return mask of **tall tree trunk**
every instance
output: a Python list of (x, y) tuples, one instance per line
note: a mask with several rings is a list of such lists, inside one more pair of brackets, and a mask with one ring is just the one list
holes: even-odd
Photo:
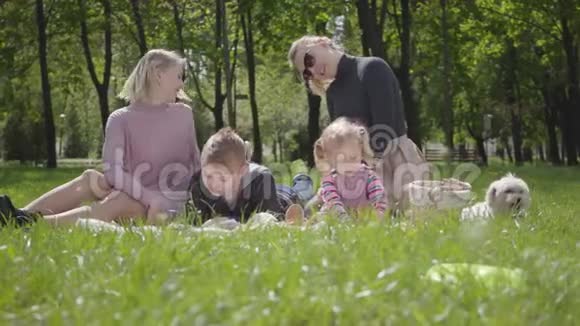
[(221, 69), (216, 67), (214, 79), (215, 86), (214, 87), (214, 91), (215, 105), (212, 111), (214, 117), (215, 125), (215, 129), (216, 131), (224, 127), (223, 110), (223, 106), (225, 99), (225, 97), (222, 92), (221, 86), (222, 80), (222, 76)]
[(565, 100), (560, 107), (560, 113), (562, 117), (560, 120), (560, 127), (562, 134), (562, 159), (566, 161), (566, 164), (570, 166), (577, 165), (577, 153), (575, 144), (574, 133), (574, 128), (576, 127), (573, 121), (573, 117), (572, 110), (569, 100)]
[(514, 85), (515, 89), (517, 106), (515, 107), (515, 111), (512, 111), (512, 113), (516, 113), (515, 116), (512, 116), (512, 121), (514, 144), (514, 148), (516, 159), (516, 164), (518, 164), (518, 153), (522, 162), (526, 161), (523, 156), (523, 141), (522, 132), (523, 128), (522, 113), (522, 97), (520, 88), (519, 79), (517, 75), (517, 56), (514, 49), (514, 72), (513, 70), (514, 78)]
[(566, 138), (564, 133), (562, 131), (561, 136), (561, 148), (560, 152), (562, 159), (562, 161), (566, 161), (567, 157), (566, 146)]
[(402, 20), (401, 43), (401, 63), (399, 69), (399, 77), (406, 117), (408, 128), (408, 137), (412, 140), (419, 146), (422, 140), (419, 111), (415, 101), (410, 72), (411, 38), (411, 27), (412, 23), (411, 10), (409, 4), (409, 0), (401, 0)]
[(133, 16), (137, 29), (139, 45), (141, 56), (145, 55), (147, 51), (147, 46), (146, 37), (143, 25), (140, 9), (140, 4), (141, 0), (130, 0), (131, 7)]
[[(219, 56), (216, 56), (215, 65), (214, 88), (215, 106), (213, 112), (214, 117), (215, 121), (215, 126), (216, 130), (222, 129), (224, 125), (223, 112), (223, 104), (225, 100), (225, 97), (222, 92), (222, 74), (221, 65), (223, 64), (219, 58)], [(216, 51), (219, 51), (220, 47), (223, 46), (222, 41), (222, 33), (226, 33), (222, 29), (222, 19), (226, 19), (222, 16), (221, 3), (222, 0), (216, 0), (216, 11), (215, 34), (215, 43)]]
[(538, 144), (536, 149), (538, 153), (539, 159), (543, 162), (547, 161), (546, 160), (544, 150), (543, 144)]
[(467, 127), (468, 131), (471, 136), (476, 142), (476, 146), (478, 154), (481, 160), (481, 164), (484, 166), (488, 166), (488, 156), (485, 149), (485, 139), (481, 136), (474, 132), (474, 130), (468, 123)]
[[(306, 157), (307, 165), (311, 168), (315, 166), (314, 159), (314, 153), (313, 155), (314, 144), (320, 135), (320, 123), (319, 125), (320, 116), (321, 102), (322, 98), (306, 90), (307, 97), (308, 109), (308, 149)], [(315, 28), (318, 35), (324, 34), (326, 29), (326, 24), (318, 23)]]
[[(223, 110), (223, 103), (225, 99), (224, 95), (218, 94), (217, 93), (217, 86), (216, 89), (216, 105), (213, 111), (212, 112), (214, 117), (215, 125), (215, 130), (217, 131), (222, 128), (224, 127)], [(221, 78), (216, 77), (216, 81)]]
[(369, 41), (371, 37), (369, 27), (368, 2), (365, 0), (357, 0), (356, 3), (358, 22), (359, 28), (361, 32), (361, 44), (363, 56), (370, 56), (371, 51), (370, 50), (370, 46)]
[(483, 138), (482, 137), (478, 137), (477, 139), (476, 137), (476, 145), (479, 156), (481, 160), (481, 164), (484, 166), (488, 166), (488, 157), (485, 148), (485, 142)]
[(104, 8), (105, 23), (104, 26), (104, 36), (105, 40), (104, 44), (105, 48), (105, 65), (103, 75), (103, 80), (101, 84), (100, 95), (100, 104), (102, 115), (105, 120), (108, 119), (109, 113), (108, 97), (112, 63), (112, 9), (111, 5), (110, 0), (102, 0)]
[(314, 95), (307, 91), (309, 109), (308, 116), (308, 130), (309, 148), (311, 149), (308, 153), (307, 158), (307, 162), (308, 166), (312, 168), (315, 164), (314, 159), (313, 148), (314, 150), (314, 144), (320, 135), (320, 128), (319, 121), (320, 117), (321, 97)]
[(556, 129), (557, 116), (555, 114), (555, 108), (551, 108), (545, 107), (545, 114), (547, 117), (546, 126), (547, 124), (548, 142), (548, 152), (549, 160), (552, 164), (557, 165), (561, 165), (562, 163), (559, 153), (557, 136)]
[(100, 108), (103, 135), (104, 133), (109, 113), (108, 96), (108, 92), (111, 73), (112, 58), (111, 23), (112, 10), (110, 0), (102, 0), (101, 2), (103, 6), (105, 19), (104, 30), (104, 36), (105, 40), (104, 44), (105, 50), (105, 63), (102, 82), (98, 81), (89, 43), (87, 22), (86, 19), (86, 5), (85, 0), (78, 0), (80, 11), (81, 40), (84, 54), (87, 62), (87, 68), (98, 95)]
[(501, 141), (504, 146), (505, 150), (506, 153), (511, 164), (512, 162), (513, 164), (514, 159), (513, 161), (512, 149), (510, 145), (507, 137), (501, 137)]
[(454, 137), (454, 116), (452, 104), (453, 100), (453, 94), (451, 76), (451, 60), (449, 48), (449, 38), (447, 16), (447, 0), (440, 0), (440, 4), (442, 11), (441, 20), (441, 24), (443, 56), (443, 78), (444, 96), (442, 112), (443, 127), (445, 136), (445, 141), (446, 145), (451, 152), (454, 148), (453, 135)]
[(359, 17), (359, 29), (360, 27), (362, 31), (361, 34), (361, 41), (362, 55), (367, 57), (370, 56), (370, 52), (368, 43), (367, 41), (368, 37), (369, 36), (365, 35), (365, 31), (362, 29), (361, 22), (362, 21)]
[(278, 158), (278, 149), (277, 140), (277, 136), (275, 136), (272, 142), (272, 151), (274, 158), (274, 162), (280, 162)]
[(503, 80), (505, 93), (506, 103), (509, 107), (512, 132), (512, 137), (514, 148), (515, 165), (523, 165), (523, 159), (522, 154), (521, 117), (520, 106), (521, 100), (518, 95), (519, 94), (519, 90), (517, 78), (517, 54), (516, 49), (511, 39), (506, 39), (507, 52), (506, 65), (507, 70)]
[[(415, 143), (420, 144), (421, 140), (419, 112), (414, 96), (410, 71), (411, 51), (411, 32), (412, 18), (410, 4), (410, 0), (401, 0), (401, 23), (399, 23), (396, 12), (393, 13), (401, 45), (401, 60), (398, 69), (391, 64), (398, 78), (401, 90), (407, 124), (407, 134)], [(356, 0), (358, 22), (362, 32), (362, 41), (363, 53), (383, 58), (385, 61), (389, 62), (386, 51), (385, 45), (382, 39), (382, 32), (384, 29), (387, 1), (383, 0), (380, 14), (377, 13), (378, 7), (375, 0), (374, 0), (370, 6), (368, 0)], [(376, 16), (380, 16), (378, 23)]]
[(373, 56), (380, 57), (386, 60), (386, 53), (382, 38), (383, 35), (381, 27), (377, 21), (377, 10), (376, 1), (373, 1), (374, 5), (370, 7), (368, 0), (357, 0), (356, 4), (358, 16), (359, 25), (362, 31), (362, 36), (363, 52), (369, 53)]
[(247, 64), (248, 74), (249, 95), (251, 108), (253, 128), (253, 138), (254, 144), (253, 161), (260, 163), (262, 162), (262, 145), (259, 122), (258, 109), (255, 91), (255, 63), (254, 44), (252, 26), (252, 17), (251, 8), (247, 8), (245, 13), (241, 13), (241, 23), (244, 36), (244, 40)]
[(283, 142), (283, 138), (281, 133), (277, 133), (277, 143), (279, 151), (279, 160), (280, 162), (284, 162), (285, 160), (286, 154), (284, 150), (285, 147)]
[[(221, 69), (219, 69), (219, 61), (216, 59), (215, 90), (215, 103), (213, 106), (205, 99), (198, 79), (196, 74), (197, 74), (190, 60), (188, 60), (188, 66), (190, 75), (192, 78), (196, 92), (203, 106), (204, 106), (211, 111), (214, 117), (215, 124), (214, 125), (216, 131), (224, 127), (223, 112), (223, 102), (225, 98), (222, 93), (221, 88)], [(185, 49), (183, 35), (183, 21), (180, 13), (179, 6), (175, 0), (171, 0), (178, 41), (178, 47), (183, 55), (185, 55)], [(218, 49), (221, 44), (221, 23), (219, 14), (216, 18), (216, 34), (215, 41), (216, 49)]]
[(237, 29), (235, 38), (232, 45), (233, 51), (233, 61), (230, 66), (228, 59), (227, 65), (229, 68), (227, 72), (226, 77), (229, 73), (229, 77), (226, 78), (226, 99), (228, 99), (229, 103), (228, 105), (231, 105), (232, 118), (231, 119), (234, 124), (233, 127), (237, 127), (237, 103), (235, 98), (236, 90), (236, 70), (237, 64), (238, 46), (239, 40), (238, 36), (239, 34)]
[(231, 90), (232, 79), (233, 80), (230, 63), (230, 53), (228, 33), (226, 4), (226, 0), (217, 0), (219, 9), (219, 14), (221, 26), (221, 37), (222, 57), (223, 63), (222, 67), (226, 78), (226, 103), (227, 107), (228, 123), (232, 128), (236, 128), (236, 124), (235, 113), (233, 110), (233, 96)]
[[(543, 107), (544, 115), (544, 122), (548, 136), (547, 151), (548, 159), (551, 164), (557, 166), (563, 164), (560, 158), (556, 128), (558, 120), (557, 114), (558, 110), (556, 103), (557, 96), (555, 92), (556, 87), (550, 86), (552, 77), (550, 70), (545, 68), (541, 79), (532, 78), (532, 79), (536, 86), (540, 90), (544, 103)], [(545, 52), (541, 47), (537, 47), (535, 50), (536, 55), (541, 63), (541, 61)], [(542, 155), (544, 154), (542, 147)]]
[(47, 61), (47, 50), (46, 27), (46, 22), (44, 12), (44, 5), (43, 0), (36, 0), (36, 19), (38, 34), (38, 45), (40, 68), (42, 88), (43, 110), (44, 121), (47, 151), (47, 168), (57, 168), (56, 151), (56, 141), (54, 120), (52, 111), (51, 92)]
[(544, 75), (544, 80), (542, 86), (542, 96), (544, 100), (544, 120), (546, 127), (548, 138), (548, 158), (550, 162), (554, 165), (561, 165), (561, 162), (558, 147), (558, 143), (556, 131), (556, 122), (557, 124), (556, 110), (548, 84), (550, 76), (547, 70)]
[(578, 129), (580, 114), (580, 95), (578, 75), (578, 62), (577, 47), (574, 43), (574, 37), (570, 31), (567, 17), (564, 15), (568, 14), (563, 12), (560, 15), (560, 20), (563, 46), (566, 55), (568, 83), (567, 88), (567, 104), (565, 108), (566, 121), (567, 125), (566, 139), (567, 165), (571, 166), (578, 165), (578, 160), (577, 143), (580, 143), (580, 132)]
[(562, 99), (558, 101), (559, 117), (560, 140), (561, 145), (560, 150), (561, 159), (563, 163), (566, 162), (567, 158), (566, 144), (567, 140), (567, 134), (569, 131), (566, 119), (567, 117), (565, 105), (566, 105), (565, 100), (566, 99)]
[(562, 158), (562, 162), (566, 162), (569, 164), (570, 160), (569, 156), (575, 153), (574, 149), (569, 148), (569, 143), (573, 142), (574, 126), (571, 113), (569, 109), (569, 101), (566, 93), (567, 89), (565, 84), (556, 86), (553, 91), (554, 97), (554, 106), (558, 111), (558, 119), (561, 138), (561, 145), (560, 154)]
[(510, 111), (512, 131), (512, 138), (514, 146), (514, 152), (515, 164), (519, 166), (523, 164), (522, 147), (522, 140), (521, 133), (522, 129), (521, 124), (521, 120), (520, 116), (516, 114), (516, 110), (510, 105)]

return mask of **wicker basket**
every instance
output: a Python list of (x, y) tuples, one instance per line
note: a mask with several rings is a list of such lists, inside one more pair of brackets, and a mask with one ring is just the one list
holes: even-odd
[(461, 208), (467, 206), (472, 198), (472, 188), (470, 184), (456, 179), (444, 179), (439, 181), (425, 180), (412, 181), (407, 187), (410, 205), (415, 208), (423, 208), (446, 209)]

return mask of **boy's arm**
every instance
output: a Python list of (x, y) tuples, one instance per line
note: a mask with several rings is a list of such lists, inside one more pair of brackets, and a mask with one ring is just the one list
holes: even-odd
[(192, 179), (191, 186), (191, 197), (194, 210), (194, 215), (201, 215), (203, 222), (213, 217), (213, 210), (210, 202), (210, 198), (205, 196), (201, 188), (201, 178), (199, 170)]
[(284, 219), (284, 212), (282, 210), (277, 194), (275, 180), (272, 174), (268, 172), (262, 172), (254, 181), (255, 185), (252, 190), (254, 190), (251, 195), (253, 198), (252, 202), (256, 202), (255, 211), (256, 213), (261, 212), (267, 212), (272, 214), (280, 221)]
[(381, 179), (377, 176), (375, 172), (370, 169), (368, 169), (369, 174), (367, 180), (366, 193), (367, 191), (367, 198), (370, 200), (379, 217), (383, 217), (387, 208), (387, 203), (386, 196), (383, 184)]

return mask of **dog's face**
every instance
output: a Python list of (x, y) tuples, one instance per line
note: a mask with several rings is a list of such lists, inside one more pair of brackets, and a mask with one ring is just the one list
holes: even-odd
[(492, 183), (488, 189), (486, 197), (486, 202), (492, 210), (494, 214), (506, 214), (524, 212), (529, 209), (531, 201), (528, 185), (521, 179), (516, 177), (511, 174), (509, 174), (498, 180)]

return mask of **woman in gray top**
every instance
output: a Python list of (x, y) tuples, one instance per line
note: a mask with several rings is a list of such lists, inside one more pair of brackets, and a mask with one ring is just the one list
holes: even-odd
[(428, 178), (431, 166), (426, 163), (423, 155), (417, 147), (406, 135), (407, 131), (404, 110), (398, 80), (390, 67), (383, 59), (376, 57), (357, 57), (345, 53), (327, 37), (317, 36), (304, 36), (293, 43), (287, 56), (291, 64), (300, 74), (307, 88), (314, 94), (326, 97), (329, 115), (332, 120), (343, 116), (360, 122), (368, 127), (371, 137), (371, 146), (379, 162), (367, 162), (371, 164), (375, 163), (377, 173), (382, 176), (390, 207), (404, 199), (404, 185), (415, 180)]

